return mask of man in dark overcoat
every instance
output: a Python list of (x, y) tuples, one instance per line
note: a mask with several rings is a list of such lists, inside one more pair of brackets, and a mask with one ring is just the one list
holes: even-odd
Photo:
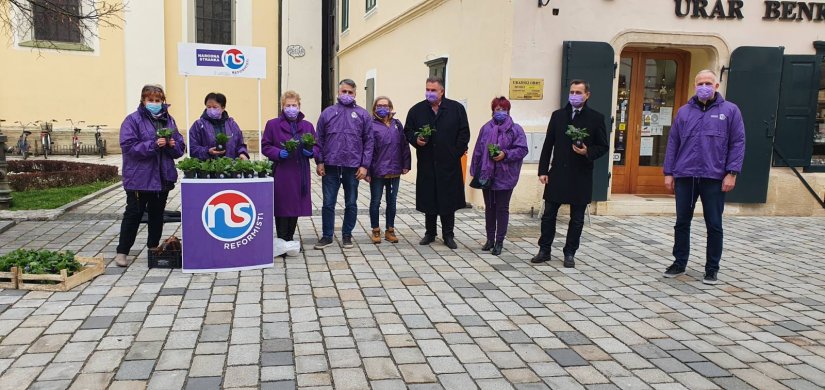
[[(570, 204), (570, 218), (565, 245), (563, 251), (564, 259), (563, 265), (567, 268), (573, 268), (575, 264), (574, 256), (579, 246), (586, 208), (592, 199), (594, 161), (604, 155), (609, 149), (606, 132), (604, 116), (586, 105), (590, 95), (589, 84), (582, 80), (573, 80), (569, 87), (569, 100), (566, 106), (552, 114), (549, 124), (539, 163), (538, 172), (540, 182), (545, 185), (544, 195), (545, 209), (541, 221), (541, 236), (539, 240), (539, 252), (530, 262), (535, 263), (542, 263), (550, 260), (551, 247), (554, 239), (558, 210), (562, 204)], [(589, 134), (578, 148), (567, 132), (570, 125)]]
[[(468, 149), (470, 133), (466, 111), (463, 105), (444, 96), (444, 80), (439, 77), (429, 77), (426, 83), (425, 100), (416, 104), (409, 110), (404, 128), (407, 140), (415, 148), (417, 160), (416, 209), (425, 214), (426, 231), (419, 245), (428, 245), (435, 240), (437, 229), (437, 217), (441, 219), (443, 242), (451, 249), (457, 248), (454, 238), (455, 212), (466, 206), (461, 159)], [(426, 125), (435, 130), (430, 137), (422, 136), (420, 132)]]

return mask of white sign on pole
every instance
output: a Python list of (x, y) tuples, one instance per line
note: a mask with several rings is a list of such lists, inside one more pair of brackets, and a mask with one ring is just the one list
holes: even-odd
[(266, 48), (245, 46), (186, 43), (178, 43), (178, 51), (179, 73), (183, 75), (253, 78), (266, 79)]

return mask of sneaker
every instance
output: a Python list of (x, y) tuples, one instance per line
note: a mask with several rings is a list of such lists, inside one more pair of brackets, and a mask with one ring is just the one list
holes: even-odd
[(382, 240), (381, 237), (381, 232), (380, 228), (373, 228), (372, 231), (371, 239), (373, 244), (380, 244)]
[(673, 264), (667, 268), (663, 275), (666, 278), (672, 278), (676, 277), (685, 273), (685, 267), (680, 266), (675, 263)]
[(703, 283), (709, 285), (714, 285), (718, 284), (717, 273), (718, 272), (706, 272), (703, 279)]
[(322, 249), (332, 245), (333, 241), (331, 237), (322, 237), (314, 246), (315, 249)]
[(343, 236), (342, 239), (342, 247), (346, 249), (353, 248), (354, 246), (353, 242), (352, 241), (352, 237), (350, 236)]

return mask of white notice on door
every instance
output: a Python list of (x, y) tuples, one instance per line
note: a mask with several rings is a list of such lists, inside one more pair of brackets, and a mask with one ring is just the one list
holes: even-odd
[(640, 156), (652, 156), (653, 152), (653, 137), (641, 137), (640, 154)]
[(673, 107), (660, 107), (659, 111), (658, 122), (660, 124), (665, 126), (669, 126), (671, 124), (672, 120)]

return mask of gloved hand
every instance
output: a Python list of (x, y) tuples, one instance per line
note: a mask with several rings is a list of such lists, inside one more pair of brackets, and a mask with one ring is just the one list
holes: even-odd
[(281, 159), (285, 159), (288, 158), (289, 154), (288, 150), (282, 149), (279, 154), (279, 156)]
[(308, 158), (312, 158), (314, 156), (314, 152), (312, 150), (302, 149), (302, 154), (306, 157)]

